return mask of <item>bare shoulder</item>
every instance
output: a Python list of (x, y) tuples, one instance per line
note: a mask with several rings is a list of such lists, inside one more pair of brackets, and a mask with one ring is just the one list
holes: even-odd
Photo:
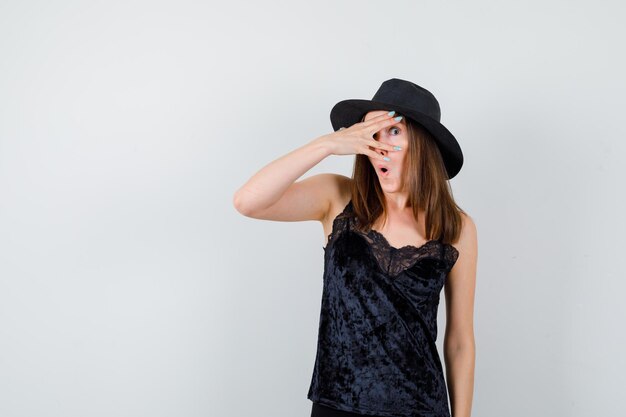
[(475, 278), (477, 263), (478, 250), (477, 227), (475, 221), (469, 214), (461, 212), (462, 222), (462, 227), (460, 235), (458, 239), (453, 245), (458, 251), (459, 255), (450, 273), (449, 281), (454, 282), (460, 280), (468, 280), (473, 281)]
[(333, 185), (329, 187), (330, 193), (328, 197), (329, 201), (328, 210), (323, 219), (323, 222), (332, 221), (345, 207), (351, 198), (351, 187), (352, 179), (343, 175), (337, 174), (327, 174), (332, 176)]
[(466, 212), (461, 212), (462, 224), (461, 232), (458, 240), (453, 244), (460, 252), (473, 253), (477, 252), (477, 228), (474, 219)]

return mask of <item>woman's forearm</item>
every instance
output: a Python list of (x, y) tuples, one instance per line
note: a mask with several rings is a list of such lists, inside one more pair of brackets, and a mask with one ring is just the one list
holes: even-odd
[(473, 344), (469, 344), (460, 348), (446, 350), (445, 354), (446, 370), (446, 376), (450, 397), (452, 417), (471, 417), (474, 382), (475, 354), (475, 348)]
[(244, 185), (237, 190), (234, 197), (234, 204), (242, 211), (251, 212), (255, 210), (261, 210), (270, 206), (280, 199), (289, 186), (310, 169), (332, 153), (325, 136), (321, 136), (273, 161), (254, 174)]

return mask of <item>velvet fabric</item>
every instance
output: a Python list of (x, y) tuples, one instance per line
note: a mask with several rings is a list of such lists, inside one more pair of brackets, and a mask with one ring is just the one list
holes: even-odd
[(446, 384), (441, 363), (435, 343), (437, 335), (437, 313), (441, 292), (448, 274), (458, 257), (458, 252), (454, 246), (433, 239), (418, 247), (409, 245), (398, 248), (391, 246), (382, 234), (373, 229), (366, 232), (357, 229), (351, 200), (333, 222), (333, 228), (324, 251), (324, 273), (317, 350), (311, 382), (307, 399), (334, 409), (370, 416), (395, 417), (450, 417)]
[(319, 403), (312, 402), (311, 412), (310, 417), (373, 417), (380, 417), (382, 416), (367, 415), (345, 411), (340, 410), (328, 407)]

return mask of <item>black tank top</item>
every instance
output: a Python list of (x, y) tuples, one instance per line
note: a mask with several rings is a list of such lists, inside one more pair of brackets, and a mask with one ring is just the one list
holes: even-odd
[[(390, 417), (450, 417), (446, 384), (441, 363), (435, 343), (437, 335), (437, 316), (440, 294), (448, 274), (458, 257), (458, 252), (454, 246), (433, 239), (418, 247), (409, 245), (398, 248), (391, 246), (382, 234), (371, 228), (367, 232), (357, 229), (351, 199), (342, 212), (334, 219), (331, 233), (324, 251), (324, 274), (316, 358), (307, 398), (322, 407), (313, 407), (312, 417), (332, 416), (341, 417), (352, 417), (356, 415)], [(337, 412), (329, 415), (329, 408)]]

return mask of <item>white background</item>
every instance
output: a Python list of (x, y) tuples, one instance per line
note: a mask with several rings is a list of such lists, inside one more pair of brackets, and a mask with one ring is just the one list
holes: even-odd
[[(233, 416), (309, 416), (311, 403), (306, 397), (314, 363), (321, 292), (324, 234), (318, 222), (290, 223), (261, 221), (243, 217), (232, 207), (232, 194), (263, 165), (332, 130), (328, 112), (337, 101), (350, 98), (371, 98), (382, 82), (393, 77), (410, 80), (430, 90), (440, 102), (443, 122), (459, 140), (466, 160), (462, 170), (451, 182), (456, 200), (474, 219), (478, 228), (479, 248), (475, 320), (477, 351), (473, 416), (619, 416), (626, 377), (624, 318), (624, 177), (626, 80), (624, 3), (616, 1), (397, 1), (393, 2), (299, 1), (6, 1), (0, 1), (0, 416), (37, 416)], [(353, 157), (328, 157), (303, 177), (327, 171), (351, 176)], [(445, 300), (441, 299), (439, 325), (443, 336)]]

